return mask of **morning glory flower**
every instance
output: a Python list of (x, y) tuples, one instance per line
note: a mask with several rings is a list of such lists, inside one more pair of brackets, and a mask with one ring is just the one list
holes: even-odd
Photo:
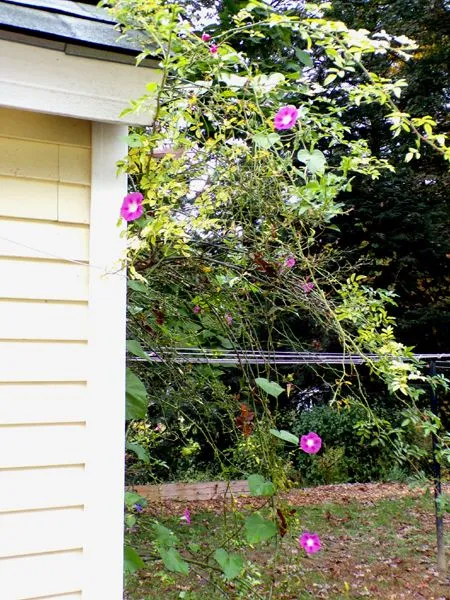
[(190, 511), (187, 509), (185, 509), (183, 514), (180, 518), (180, 521), (185, 524), (190, 525), (191, 523)]
[(311, 432), (306, 435), (301, 436), (300, 442), (300, 446), (303, 451), (309, 454), (314, 454), (318, 453), (321, 448), (322, 444), (322, 439), (315, 432)]
[(284, 264), (286, 268), (291, 268), (295, 266), (296, 262), (295, 258), (292, 256), (291, 256), (287, 258)]
[(299, 539), (300, 544), (306, 552), (312, 554), (318, 552), (321, 548), (321, 544), (320, 539), (318, 535), (314, 533), (304, 532)]
[(314, 283), (312, 282), (306, 282), (301, 285), (302, 290), (307, 294), (308, 294), (312, 291), (314, 287)]
[(141, 217), (143, 213), (143, 208), (142, 204), (144, 197), (140, 192), (133, 192), (126, 195), (123, 201), (120, 213), (123, 219), (125, 219), (127, 222), (135, 220)]
[(290, 129), (295, 126), (297, 120), (299, 115), (298, 109), (295, 106), (289, 105), (283, 107), (279, 109), (274, 118), (274, 125), (276, 129), (281, 130), (285, 130)]

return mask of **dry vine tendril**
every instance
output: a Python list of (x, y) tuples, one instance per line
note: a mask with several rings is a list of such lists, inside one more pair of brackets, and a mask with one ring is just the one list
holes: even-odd
[[(450, 150), (431, 117), (412, 117), (398, 110), (394, 99), (399, 98), (406, 82), (383, 79), (365, 67), (364, 59), (374, 54), (394, 53), (406, 60), (416, 47), (410, 39), (353, 30), (323, 17), (328, 4), (305, 4), (305, 18), (280, 14), (259, 2), (252, 2), (235, 17), (234, 27), (212, 39), (210, 33), (196, 34), (180, 6), (160, 0), (114, 0), (112, 9), (125, 34), (131, 30), (143, 46), (141, 58), (158, 59), (162, 81), (148, 84), (148, 94), (131, 102), (130, 111), (153, 111), (154, 125), (129, 135), (130, 152), (122, 164), (137, 189), (125, 198), (120, 216), (129, 222), (127, 262), (133, 281), (130, 332), (137, 338), (130, 351), (143, 356), (139, 341), (154, 348), (195, 346), (274, 350), (279, 348), (312, 350), (319, 331), (346, 353), (359, 354), (393, 394), (403, 398), (409, 419), (427, 435), (431, 429), (440, 437), (442, 458), (448, 459), (448, 436), (440, 434), (440, 420), (417, 407), (425, 383), (447, 385), (441, 377), (425, 377), (411, 350), (395, 340), (393, 320), (385, 308), (395, 300), (391, 291), (370, 289), (326, 240), (334, 218), (343, 212), (338, 193), (349, 190), (355, 174), (376, 178), (392, 168), (386, 160), (372, 155), (366, 141), (354, 138), (342, 122), (342, 113), (363, 102), (384, 105), (394, 136), (404, 131), (413, 134), (415, 146), (410, 148), (405, 160), (418, 157), (424, 142), (450, 161)], [(237, 444), (250, 437), (259, 458), (259, 471), (249, 478), (250, 493), (267, 498), (267, 512), (256, 511), (236, 528), (249, 545), (284, 535), (288, 524), (276, 494), (288, 485), (288, 472), (279, 455), (279, 439), (299, 445), (298, 438), (277, 428), (277, 397), (292, 386), (292, 378), (271, 365), (241, 365), (239, 399), (217, 381), (220, 375), (214, 367), (194, 370), (169, 362), (159, 367), (160, 391), (170, 382), (164, 401), (176, 410), (180, 389), (191, 401), (196, 417), (190, 416), (224, 464), (229, 460), (217, 447), (208, 429), (208, 413), (202, 398), (206, 393), (222, 406), (224, 427), (234, 428)], [(191, 557), (179, 554), (175, 535), (156, 522), (151, 529), (156, 548), (167, 569), (187, 574), (190, 563), (239, 582), (242, 591), (249, 590), (243, 558), (228, 550), (229, 534), (213, 556)], [(275, 31), (295, 33), (304, 43), (294, 52), (299, 71), (278, 72), (236, 50), (232, 42), (240, 36), (268, 38)], [(362, 436), (375, 436), (392, 445), (399, 456), (406, 452), (401, 433), (374, 415), (362, 388), (348, 385), (350, 377), (359, 382), (354, 366), (335, 374), (334, 399), (339, 404), (363, 404), (368, 417), (361, 425)], [(327, 86), (345, 75), (353, 78), (345, 89), (345, 101), (339, 104), (327, 94)], [(312, 77), (313, 51), (319, 49), (327, 61), (321, 86)], [(320, 541), (315, 533), (304, 532), (299, 541), (307, 552), (319, 551)], [(305, 452), (320, 449), (318, 432), (305, 432), (300, 445)], [(128, 502), (130, 509), (140, 503), (133, 497)]]

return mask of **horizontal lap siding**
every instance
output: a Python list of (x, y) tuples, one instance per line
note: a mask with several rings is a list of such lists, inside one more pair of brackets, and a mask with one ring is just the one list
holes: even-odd
[(67, 592), (78, 592), (82, 589), (83, 579), (83, 555), (82, 550), (74, 551), (40, 554), (21, 557), (7, 558), (0, 561), (0, 576), (2, 600), (29, 600), (52, 595), (57, 596)]
[(52, 467), (9, 469), (0, 470), (0, 489), (4, 491), (0, 495), (0, 514), (5, 512), (34, 510), (39, 509), (78, 506), (83, 504), (85, 496), (85, 471), (83, 465), (72, 465), (74, 466)]
[(0, 108), (0, 490), (0, 580), (2, 600), (82, 600), (84, 527), (87, 396), (87, 336), (88, 318), (91, 127), (89, 122)]

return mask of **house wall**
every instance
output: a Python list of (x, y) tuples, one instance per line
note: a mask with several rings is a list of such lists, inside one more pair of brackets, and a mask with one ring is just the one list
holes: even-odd
[(2, 600), (81, 600), (86, 573), (83, 556), (88, 531), (85, 506), (87, 497), (86, 470), (89, 460), (89, 378), (88, 337), (92, 327), (89, 323), (90, 274), (89, 270), (91, 169), (91, 124), (86, 121), (0, 108), (0, 574), (0, 596)]

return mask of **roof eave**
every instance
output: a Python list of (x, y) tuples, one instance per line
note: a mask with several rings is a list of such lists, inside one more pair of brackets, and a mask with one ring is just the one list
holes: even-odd
[[(43, 34), (42, 37), (23, 32), (5, 28), (0, 28), (0, 39), (60, 51), (70, 55), (125, 64), (136, 65), (136, 60), (139, 53), (135, 51), (123, 49), (118, 50), (107, 47), (101, 45), (95, 46), (91, 44), (75, 43), (75, 41), (71, 41)], [(145, 59), (139, 62), (139, 66), (156, 69), (158, 66), (158, 62), (151, 59)]]

